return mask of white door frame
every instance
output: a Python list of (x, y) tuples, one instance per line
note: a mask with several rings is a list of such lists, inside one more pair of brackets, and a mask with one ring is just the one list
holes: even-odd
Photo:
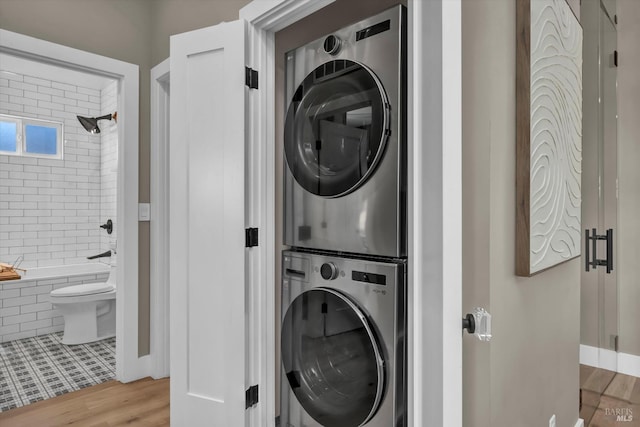
[(170, 107), (169, 102), (170, 60), (166, 59), (151, 69), (151, 105), (151, 150), (151, 166), (150, 189), (151, 194), (150, 253), (150, 332), (151, 376), (156, 379), (170, 376), (170, 336), (169, 271), (170, 267), (169, 248), (169, 139)]
[(116, 298), (116, 378), (123, 382), (128, 382), (148, 375), (148, 356), (138, 357), (138, 169), (139, 145), (139, 71), (136, 65), (16, 33), (0, 29), (0, 51), (42, 62), (110, 77), (118, 80), (118, 162), (117, 185), (117, 236), (118, 267), (117, 276), (118, 290)]
[[(461, 0), (408, 0), (409, 48), (408, 86), (410, 113), (408, 130), (409, 146), (408, 231), (409, 237), (408, 334), (408, 400), (409, 426), (462, 426), (461, 234), (462, 221), (461, 132)], [(274, 271), (275, 249), (274, 223), (275, 159), (274, 109), (275, 101), (275, 32), (330, 4), (335, 0), (255, 0), (240, 10), (240, 17), (249, 23), (250, 66), (260, 72), (259, 89), (251, 103), (248, 120), (250, 178), (247, 199), (251, 201), (249, 219), (260, 229), (259, 262), (249, 268), (252, 300), (250, 307), (258, 320), (259, 351), (253, 354), (251, 363), (257, 370), (261, 388), (259, 414), (252, 415), (250, 425), (273, 425), (275, 374), (275, 316)]]

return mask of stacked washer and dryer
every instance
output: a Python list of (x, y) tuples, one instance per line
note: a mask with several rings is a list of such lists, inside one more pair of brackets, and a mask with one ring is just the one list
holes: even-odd
[(282, 383), (280, 420), (283, 427), (377, 427), (406, 426), (406, 115), (406, 10), (398, 6), (286, 53), (286, 97), (284, 197), (284, 241), (291, 249), (283, 252), (282, 285)]

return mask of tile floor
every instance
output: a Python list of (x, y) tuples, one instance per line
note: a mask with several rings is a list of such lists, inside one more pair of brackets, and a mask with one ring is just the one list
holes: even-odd
[(67, 346), (61, 344), (62, 332), (2, 343), (0, 343), (0, 412), (32, 403), (105, 382), (115, 378), (115, 337), (109, 339), (81, 345)]
[(580, 365), (580, 379), (582, 394), (582, 406), (580, 412), (580, 417), (585, 420), (585, 427), (640, 427), (640, 378), (588, 366)]

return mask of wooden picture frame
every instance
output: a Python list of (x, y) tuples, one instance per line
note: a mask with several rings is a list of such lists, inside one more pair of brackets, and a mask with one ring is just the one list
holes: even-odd
[(582, 139), (582, 27), (565, 0), (517, 0), (516, 9), (516, 252), (516, 275), (528, 277), (581, 255), (581, 181)]

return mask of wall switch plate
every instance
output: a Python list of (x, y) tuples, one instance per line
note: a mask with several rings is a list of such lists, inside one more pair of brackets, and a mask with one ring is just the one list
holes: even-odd
[(138, 220), (141, 221), (150, 221), (150, 204), (148, 203), (139, 203), (139, 216)]
[(556, 427), (556, 416), (557, 415), (553, 414), (550, 419), (549, 422), (549, 427)]

